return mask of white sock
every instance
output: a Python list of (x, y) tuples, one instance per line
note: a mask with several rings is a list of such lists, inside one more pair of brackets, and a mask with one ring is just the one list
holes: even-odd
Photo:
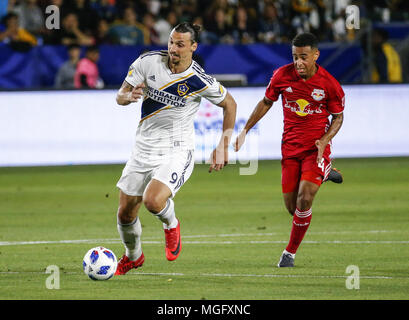
[(163, 222), (163, 227), (169, 229), (174, 228), (178, 225), (178, 220), (176, 219), (174, 207), (174, 202), (172, 199), (168, 198), (165, 208), (161, 211), (155, 215), (159, 220)]
[(141, 242), (140, 240), (142, 232), (141, 222), (137, 216), (134, 221), (128, 224), (121, 224), (118, 220), (117, 224), (117, 228), (120, 235), (121, 239), (124, 244), (126, 250), (125, 254), (129, 259), (133, 261), (138, 259), (142, 255)]

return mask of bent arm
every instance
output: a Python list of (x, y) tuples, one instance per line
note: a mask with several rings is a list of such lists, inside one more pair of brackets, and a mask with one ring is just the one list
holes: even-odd
[(223, 108), (223, 132), (218, 145), (213, 151), (210, 158), (210, 163), (209, 174), (213, 170), (218, 171), (222, 169), (228, 162), (228, 149), (234, 127), (235, 123), (237, 105), (233, 97), (232, 97), (228, 91), (225, 99), (217, 106)]
[(243, 129), (237, 137), (234, 143), (233, 142), (233, 147), (236, 152), (239, 150), (244, 143), (247, 132), (253, 128), (258, 122), (269, 110), (272, 106), (274, 102), (266, 97), (263, 98), (263, 99), (259, 101), (249, 118), (246, 123)]
[(263, 99), (259, 101), (249, 118), (243, 130), (246, 134), (255, 124), (257, 124), (260, 119), (267, 113), (272, 106), (273, 105), (273, 101), (272, 101), (266, 97), (263, 98)]
[(143, 88), (145, 87), (144, 83), (139, 84), (134, 87), (128, 83), (129, 82), (124, 81), (121, 87), (118, 91), (117, 93), (116, 100), (117, 104), (122, 105), (127, 105), (133, 102), (137, 102), (143, 95)]
[(318, 140), (316, 140), (315, 145), (316, 145), (318, 150), (317, 159), (317, 163), (320, 163), (322, 159), (323, 154), (328, 143), (333, 139), (340, 129), (342, 125), (343, 121), (343, 113), (338, 113), (340, 114), (332, 114), (332, 118), (330, 126), (325, 134)]
[(332, 118), (330, 126), (327, 132), (322, 136), (320, 140), (325, 144), (325, 146), (333, 139), (340, 129), (343, 123), (343, 119), (344, 119), (343, 113), (338, 113), (340, 114), (332, 114)]
[(223, 134), (220, 140), (219, 145), (221, 147), (228, 149), (228, 145), (229, 145), (233, 130), (235, 125), (237, 105), (234, 99), (228, 91), (225, 99), (217, 106), (223, 108)]

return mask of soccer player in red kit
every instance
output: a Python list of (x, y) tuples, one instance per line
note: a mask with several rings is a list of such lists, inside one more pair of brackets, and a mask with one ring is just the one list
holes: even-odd
[(289, 243), (283, 252), (277, 267), (293, 267), (296, 252), (310, 224), (312, 211), (312, 203), (322, 183), (327, 179), (331, 169), (331, 141), (342, 126), (345, 98), (344, 93), (339, 83), (322, 67), (316, 63), (319, 56), (318, 41), (312, 33), (304, 33), (296, 36), (292, 42), (292, 49), (293, 63), (278, 68), (274, 73), (266, 90), (265, 97), (259, 102), (249, 118), (245, 126), (234, 142), (234, 148), (237, 152), (244, 142), (246, 134), (268, 111), (281, 94), (284, 117), (284, 130), (282, 138), (282, 189), (285, 206), (293, 217), (292, 226)]

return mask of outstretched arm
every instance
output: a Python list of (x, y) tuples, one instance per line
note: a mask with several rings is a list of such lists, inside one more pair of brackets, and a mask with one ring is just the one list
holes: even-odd
[(222, 136), (217, 147), (213, 151), (210, 158), (211, 164), (209, 170), (209, 174), (213, 170), (218, 171), (222, 169), (228, 162), (228, 149), (234, 127), (235, 123), (237, 105), (233, 97), (232, 97), (228, 91), (225, 99), (217, 106), (223, 108), (223, 131)]
[(245, 126), (238, 136), (233, 144), (234, 150), (237, 152), (241, 147), (244, 143), (246, 134), (269, 110), (272, 106), (274, 102), (266, 97), (263, 98), (263, 99), (259, 101), (249, 118), (246, 123)]
[(320, 163), (322, 159), (322, 156), (328, 143), (332, 140), (337, 133), (341, 127), (343, 122), (343, 113), (338, 113), (340, 114), (332, 114), (332, 119), (331, 124), (327, 131), (320, 139), (315, 141), (315, 145), (318, 147), (317, 163)]
[(118, 91), (116, 98), (116, 102), (120, 105), (127, 105), (133, 102), (137, 102), (143, 95), (143, 89), (145, 86), (143, 82), (139, 84), (134, 87), (128, 83), (129, 82), (124, 81), (121, 87)]

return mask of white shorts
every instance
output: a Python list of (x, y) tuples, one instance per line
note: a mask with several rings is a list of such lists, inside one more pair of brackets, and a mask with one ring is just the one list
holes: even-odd
[(169, 157), (167, 161), (157, 166), (152, 168), (147, 171), (143, 170), (139, 170), (131, 165), (127, 164), (123, 170), (122, 175), (116, 186), (126, 194), (132, 196), (142, 196), (148, 183), (153, 179), (157, 180), (168, 186), (172, 193), (173, 198), (177, 192), (185, 182), (189, 179), (194, 167), (194, 153), (191, 149), (186, 151), (180, 151)]

